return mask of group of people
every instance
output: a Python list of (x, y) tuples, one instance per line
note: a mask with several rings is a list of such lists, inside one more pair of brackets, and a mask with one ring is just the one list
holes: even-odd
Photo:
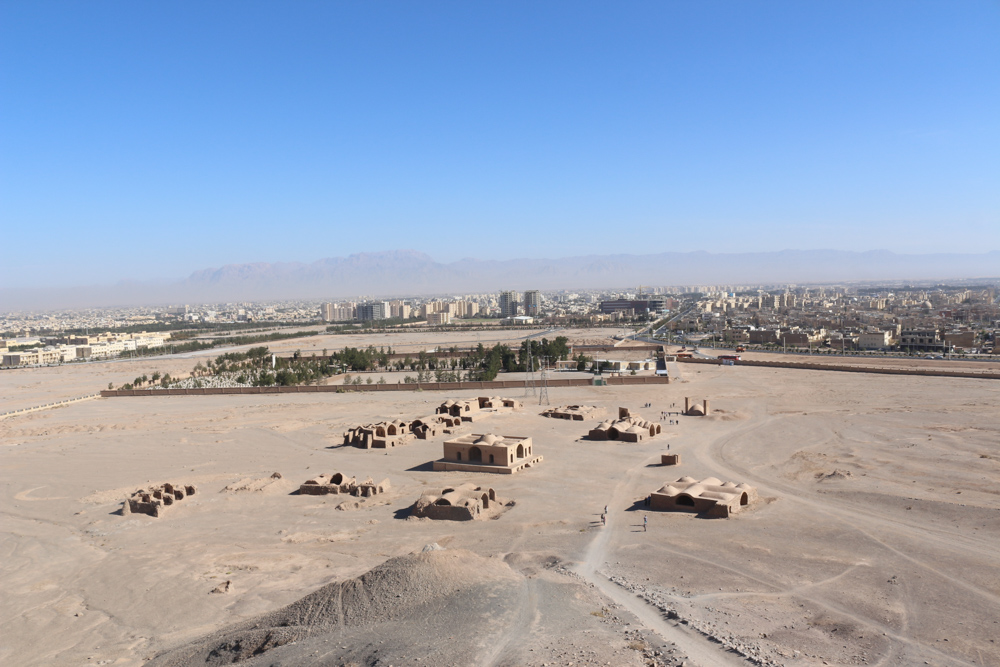
[[(606, 526), (607, 522), (608, 509), (608, 505), (605, 505), (603, 513), (601, 515), (601, 520), (602, 526)], [(648, 520), (648, 515), (644, 514), (643, 519), (643, 532), (647, 532)], [(650, 502), (650, 497), (647, 496), (644, 502), (645, 506), (649, 506)]]

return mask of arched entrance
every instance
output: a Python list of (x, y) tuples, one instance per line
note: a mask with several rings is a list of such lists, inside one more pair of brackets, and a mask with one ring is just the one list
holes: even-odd
[(519, 444), (518, 443), (516, 450), (516, 457), (520, 459), (524, 457), (524, 449), (523, 445)]
[(482, 452), (479, 447), (474, 446), (469, 449), (469, 453), (468, 453), (470, 461), (475, 461), (482, 462)]
[(676, 499), (676, 505), (680, 506), (695, 507), (694, 499), (692, 497), (685, 495), (679, 495)]

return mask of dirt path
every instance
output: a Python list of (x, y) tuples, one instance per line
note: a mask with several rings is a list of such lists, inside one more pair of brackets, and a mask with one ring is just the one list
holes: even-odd
[(523, 582), (521, 593), (518, 602), (518, 611), (517, 616), (487, 655), (483, 656), (481, 664), (496, 667), (520, 664), (519, 653), (521, 644), (527, 636), (531, 634), (532, 627), (538, 622), (538, 602), (537, 591), (534, 578), (526, 577)]
[[(982, 603), (1000, 606), (1000, 597), (954, 575), (950, 574), (890, 543), (892, 537), (905, 538), (952, 549), (959, 548), (978, 555), (990, 554), (993, 546), (985, 542), (978, 543), (939, 529), (896, 520), (828, 497), (818, 500), (794, 485), (743, 466), (727, 455), (727, 449), (751, 432), (774, 424), (779, 416), (758, 416), (745, 426), (705, 445), (691, 448), (696, 458), (702, 463), (730, 478), (749, 481), (763, 491), (778, 492), (785, 500), (808, 506), (811, 511), (843, 524), (897, 557), (907, 561), (980, 599)], [(794, 597), (806, 600), (831, 612), (878, 631), (897, 642), (877, 664), (883, 664), (903, 646), (957, 664), (970, 666), (974, 664), (937, 648), (930, 643), (907, 635), (909, 609), (904, 610), (903, 630), (898, 629), (832, 601), (819, 593), (819, 588), (828, 581), (816, 582), (800, 587), (786, 589), (746, 572), (703, 558), (709, 564), (738, 572), (749, 579), (776, 589), (777, 593), (754, 593), (749, 597)], [(729, 592), (729, 597), (741, 595)], [(846, 571), (833, 578), (842, 577)], [(705, 597), (723, 597), (711, 595)]]
[[(631, 529), (629, 517), (620, 512), (609, 512), (608, 525), (599, 531), (588, 547), (584, 559), (575, 569), (576, 573), (591, 583), (603, 594), (632, 613), (639, 621), (666, 641), (674, 643), (696, 665), (707, 667), (746, 667), (749, 663), (720, 645), (713, 643), (703, 636), (665, 618), (661, 610), (611, 581), (601, 570), (607, 561), (609, 544), (614, 536)], [(608, 503), (609, 509), (627, 506), (631, 497), (635, 495), (635, 483), (636, 471), (646, 466), (653, 459), (647, 459), (627, 470), (623, 480), (617, 484)]]

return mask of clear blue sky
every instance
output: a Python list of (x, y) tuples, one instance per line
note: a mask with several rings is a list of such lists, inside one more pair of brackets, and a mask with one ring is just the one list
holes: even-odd
[(889, 2), (665, 2), (62, 2), (3, 0), (0, 7), (0, 278), (4, 287), (57, 286), (185, 276), (193, 270), (237, 262), (309, 260), (364, 251), (413, 248), (446, 262), (461, 258), (560, 257), (586, 253), (706, 250), (729, 252), (792, 248), (887, 249), (901, 252), (982, 251), (1000, 248), (1000, 3), (995, 1)]

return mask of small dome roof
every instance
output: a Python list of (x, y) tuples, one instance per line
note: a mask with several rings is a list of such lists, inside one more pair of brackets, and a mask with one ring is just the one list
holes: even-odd
[(484, 434), (474, 442), (477, 444), (492, 445), (503, 439), (493, 434)]

